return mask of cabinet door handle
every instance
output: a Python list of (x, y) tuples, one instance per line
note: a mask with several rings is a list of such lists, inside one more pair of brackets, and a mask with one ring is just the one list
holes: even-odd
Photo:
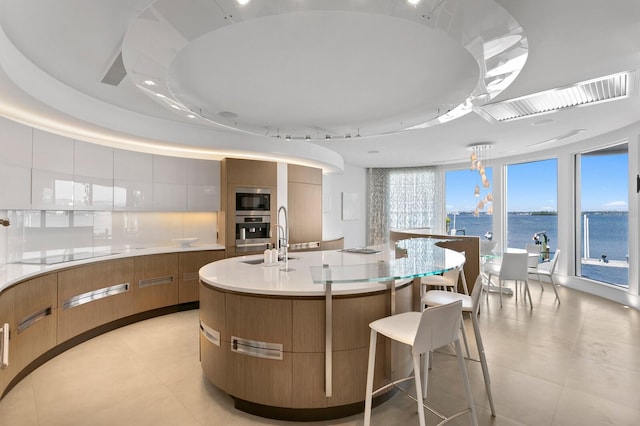
[(8, 367), (9, 363), (9, 332), (10, 332), (8, 323), (4, 323), (4, 324), (0, 330), (1, 339), (0, 340), (0, 368), (4, 369)]

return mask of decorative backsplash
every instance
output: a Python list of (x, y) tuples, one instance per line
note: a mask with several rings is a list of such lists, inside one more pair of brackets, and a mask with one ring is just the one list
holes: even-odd
[(23, 260), (83, 252), (108, 252), (129, 249), (180, 245), (175, 239), (189, 237), (198, 237), (198, 244), (213, 244), (217, 242), (217, 212), (121, 212), (99, 211), (17, 210), (0, 211), (0, 216), (10, 222), (10, 226), (0, 227), (0, 264), (19, 262)]

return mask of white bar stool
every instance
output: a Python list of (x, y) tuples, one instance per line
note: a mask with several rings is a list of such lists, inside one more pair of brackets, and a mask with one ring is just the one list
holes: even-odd
[[(366, 390), (364, 426), (370, 425), (373, 394), (381, 391), (397, 384), (414, 378), (419, 421), (421, 426), (425, 425), (424, 407), (443, 420), (441, 424), (467, 413), (471, 413), (471, 424), (477, 426), (477, 419), (472, 397), (470, 385), (459, 339), (459, 332), (462, 309), (462, 301), (457, 301), (450, 304), (429, 308), (421, 312), (407, 312), (380, 319), (370, 323), (371, 332)], [(447, 418), (424, 404), (422, 391), (421, 374), (421, 362), (420, 357), (431, 351), (452, 343), (454, 344), (463, 381), (465, 394), (469, 407), (466, 409)], [(373, 391), (373, 385), (377, 337), (378, 333), (398, 342), (411, 346), (414, 372), (412, 376), (395, 381)], [(425, 390), (428, 377), (428, 369), (424, 367)]]
[(431, 290), (426, 293), (421, 300), (422, 304), (431, 307), (439, 306), (449, 304), (456, 301), (462, 302), (462, 312), (470, 312), (475, 337), (484, 379), (488, 398), (492, 415), (496, 416), (490, 381), (490, 379), (483, 342), (482, 341), (478, 320), (479, 308), (479, 301), (482, 291), (483, 284), (481, 275), (479, 275), (472, 290), (471, 296), (439, 290)]

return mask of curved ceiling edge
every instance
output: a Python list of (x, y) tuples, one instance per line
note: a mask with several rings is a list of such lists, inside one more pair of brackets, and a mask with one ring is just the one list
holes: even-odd
[[(360, 1), (283, 3), (273, 0), (262, 0), (259, 6), (250, 4), (242, 6), (233, 1), (208, 5), (192, 0), (181, 1), (179, 10), (172, 8), (170, 0), (156, 0), (133, 21), (122, 43), (122, 55), (125, 66), (136, 87), (156, 102), (179, 116), (196, 118), (210, 126), (259, 135), (269, 134), (263, 126), (240, 125), (236, 124), (236, 115), (225, 111), (213, 116), (201, 111), (207, 111), (206, 105), (186, 105), (171, 90), (168, 77), (170, 65), (180, 51), (201, 36), (220, 28), (255, 19), (300, 11), (360, 11), (392, 16), (442, 31), (461, 44), (476, 61), (481, 73), (475, 88), (459, 105), (448, 109), (438, 109), (435, 119), (431, 111), (424, 113), (423, 121), (407, 126), (400, 122), (384, 131), (368, 134), (358, 129), (357, 136), (378, 136), (425, 128), (450, 121), (472, 112), (479, 113), (479, 107), (494, 99), (514, 81), (525, 64), (528, 56), (528, 42), (521, 25), (500, 5), (492, 0), (464, 0), (424, 2), (414, 7), (404, 2), (379, 0), (364, 3)], [(270, 126), (270, 137), (276, 137), (273, 131), (278, 127), (277, 135), (291, 135), (292, 139), (314, 139), (312, 128), (299, 130), (295, 135), (279, 126)], [(339, 139), (351, 137), (350, 134), (330, 136)], [(491, 28), (486, 28), (487, 21), (492, 23)], [(330, 138), (321, 133), (320, 138)], [(190, 22), (186, 28), (184, 22)]]
[[(33, 98), (30, 102), (23, 98), (13, 100), (4, 98), (0, 100), (0, 115), (26, 125), (75, 139), (128, 150), (180, 157), (215, 159), (227, 157), (280, 161), (322, 168), (325, 173), (342, 172), (344, 168), (344, 161), (340, 155), (329, 149), (308, 143), (289, 143), (285, 141), (256, 135), (244, 135), (150, 117), (109, 104), (80, 92), (64, 84), (43, 71), (22, 54), (8, 38), (0, 26), (0, 57), (4, 74), (18, 90)], [(38, 113), (34, 113), (31, 109), (34, 102), (39, 104)], [(62, 122), (60, 113), (71, 119)], [(42, 106), (49, 110), (44, 112)]]

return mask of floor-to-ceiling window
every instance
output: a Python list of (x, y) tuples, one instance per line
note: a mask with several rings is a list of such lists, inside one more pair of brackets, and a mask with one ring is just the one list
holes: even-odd
[(492, 173), (492, 168), (488, 166), (485, 170), (489, 185), (486, 189), (475, 170), (450, 170), (445, 172), (445, 198), (447, 219), (447, 228), (449, 233), (456, 234), (477, 236), (488, 239), (492, 239), (493, 214), (492, 216), (493, 196), (491, 191)]
[(579, 236), (578, 240), (580, 257), (576, 273), (581, 277), (628, 288), (628, 148), (627, 143), (580, 154), (577, 158), (580, 173), (579, 186), (580, 201), (579, 205), (580, 219)]
[(543, 259), (549, 259), (557, 247), (558, 240), (557, 217), (557, 159), (552, 159), (507, 165), (506, 178), (507, 186), (506, 190), (507, 232), (507, 247), (518, 248), (525, 248), (527, 244), (540, 244)]

